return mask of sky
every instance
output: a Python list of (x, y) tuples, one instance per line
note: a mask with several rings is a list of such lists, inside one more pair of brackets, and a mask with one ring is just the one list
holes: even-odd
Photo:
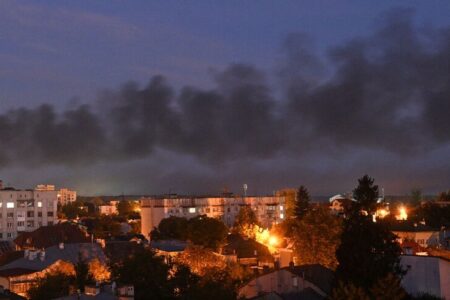
[(368, 173), (387, 194), (404, 195), (417, 187), (429, 195), (450, 188), (450, 4), (446, 1), (169, 1), (20, 1), (0, 0), (0, 179), (15, 187), (28, 188), (43, 182), (76, 189), (82, 195), (114, 194), (217, 193), (225, 190), (240, 193), (245, 182), (250, 194), (267, 194), (281, 188), (305, 185), (313, 195), (330, 195), (352, 191), (361, 176)]

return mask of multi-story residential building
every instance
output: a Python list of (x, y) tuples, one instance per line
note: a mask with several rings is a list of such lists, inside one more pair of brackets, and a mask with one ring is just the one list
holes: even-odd
[(285, 218), (285, 198), (282, 196), (269, 196), (247, 197), (236, 196), (222, 197), (192, 197), (173, 196), (169, 197), (160, 197), (142, 198), (140, 202), (141, 204), (141, 231), (144, 236), (149, 237), (149, 234), (154, 227), (157, 227), (162, 219), (172, 216), (191, 218), (200, 215), (221, 219), (227, 226), (232, 226), (237, 215), (241, 207), (247, 206), (253, 209), (259, 221), (264, 227), (268, 227), (281, 221)]
[(110, 201), (110, 203), (106, 205), (101, 205), (98, 207), (100, 215), (113, 215), (118, 214), (117, 205), (118, 201)]
[(16, 238), (19, 232), (32, 231), (42, 226), (51, 225), (57, 222), (57, 191), (51, 190), (17, 190), (13, 188), (4, 188), (0, 190), (0, 240), (10, 240)]
[(63, 188), (59, 190), (58, 195), (58, 203), (62, 205), (65, 205), (72, 202), (76, 201), (77, 197), (77, 192), (66, 188)]

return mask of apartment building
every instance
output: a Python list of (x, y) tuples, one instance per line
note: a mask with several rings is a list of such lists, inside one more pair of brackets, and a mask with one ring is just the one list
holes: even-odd
[(72, 202), (76, 201), (77, 197), (77, 192), (66, 188), (61, 188), (58, 192), (58, 203), (62, 205), (65, 205)]
[(20, 232), (32, 231), (42, 226), (52, 225), (57, 222), (57, 191), (51, 190), (17, 190), (13, 188), (0, 188), (0, 240), (11, 240), (17, 237)]
[(254, 211), (260, 223), (265, 227), (269, 227), (273, 224), (280, 222), (285, 218), (285, 198), (282, 196), (268, 196), (246, 197), (237, 196), (223, 197), (192, 197), (172, 196), (170, 197), (157, 197), (143, 198), (140, 200), (141, 208), (141, 231), (144, 236), (148, 237), (151, 230), (159, 224), (162, 219), (172, 216), (191, 218), (200, 215), (206, 215), (209, 217), (221, 219), (227, 226), (232, 226), (237, 215), (242, 207), (247, 206), (251, 207)]

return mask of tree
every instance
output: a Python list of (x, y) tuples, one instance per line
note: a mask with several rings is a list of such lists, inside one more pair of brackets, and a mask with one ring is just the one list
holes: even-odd
[(90, 223), (92, 233), (93, 233), (96, 238), (108, 238), (108, 237), (120, 235), (121, 231), (121, 227), (120, 222), (116, 221), (113, 216), (99, 216), (98, 218), (87, 220), (83, 220), (87, 223)]
[(365, 290), (352, 284), (353, 283), (345, 283), (341, 281), (338, 284), (333, 290), (330, 299), (333, 300), (370, 300), (370, 299)]
[(415, 188), (411, 191), (411, 203), (413, 207), (417, 207), (420, 206), (422, 199), (423, 198), (421, 189)]
[(437, 197), (437, 201), (450, 201), (450, 189), (448, 192), (444, 192), (446, 191), (439, 193), (439, 195)]
[(219, 248), (225, 241), (226, 237), (228, 233), (228, 229), (222, 221), (212, 218), (210, 218), (205, 215), (201, 215), (188, 220), (188, 230), (187, 237), (192, 243), (196, 245), (200, 245), (214, 250)]
[(61, 212), (63, 213), (65, 218), (70, 219), (74, 219), (78, 217), (82, 217), (88, 215), (86, 214), (88, 213), (81, 209), (81, 205), (82, 207), (84, 205), (79, 201), (73, 201), (75, 202), (70, 202), (60, 207)]
[(104, 282), (109, 280), (111, 274), (108, 267), (104, 264), (97, 258), (95, 258), (89, 262), (88, 267), (88, 271), (93, 280), (97, 282)]
[(238, 214), (235, 220), (234, 227), (236, 231), (242, 234), (246, 229), (255, 225), (258, 225), (258, 220), (256, 215), (254, 211), (249, 206), (245, 206), (240, 209)]
[(396, 236), (391, 232), (386, 224), (379, 222), (376, 223), (372, 221), (372, 217), (354, 213), (348, 219), (344, 220), (344, 227), (340, 245), (336, 253), (336, 256), (339, 263), (337, 270), (337, 277), (343, 281), (352, 283), (367, 290), (372, 286), (380, 279), (386, 277), (390, 272), (398, 276), (404, 274), (400, 266), (400, 259), (401, 249), (396, 240)]
[(282, 190), (276, 192), (277, 196), (285, 197), (285, 201), (286, 215), (287, 219), (295, 216), (296, 197), (297, 191), (294, 189), (282, 189)]
[(173, 296), (173, 288), (168, 281), (170, 268), (164, 261), (163, 257), (156, 256), (154, 252), (150, 250), (143, 250), (136, 253), (132, 256), (125, 259), (121, 265), (117, 266), (113, 269), (113, 276), (119, 283), (128, 284), (133, 284), (135, 289), (135, 300), (146, 299), (171, 299)]
[(210, 250), (200, 246), (191, 245), (187, 248), (174, 259), (179, 264), (185, 265), (190, 267), (191, 271), (198, 275), (202, 276), (206, 274), (209, 269), (213, 268), (226, 269), (227, 265), (224, 258)]
[(302, 185), (299, 188), (296, 195), (296, 199), (294, 213), (296, 218), (301, 218), (305, 215), (309, 208), (310, 196), (307, 189)]
[(195, 287), (190, 291), (190, 295), (185, 299), (208, 300), (212, 299), (217, 300), (233, 300), (237, 299), (236, 287), (228, 271), (223, 269), (217, 268), (211, 268), (205, 275), (201, 277), (201, 279)]
[(393, 299), (400, 300), (404, 299), (408, 296), (405, 291), (401, 285), (400, 279), (390, 272), (386, 277), (379, 279), (375, 284), (370, 290), (370, 293), (373, 299), (380, 300), (389, 300)]
[(168, 218), (162, 219), (157, 228), (151, 232), (151, 240), (160, 240), (173, 239), (186, 240), (187, 238), (188, 224), (188, 220), (185, 218), (171, 216)]
[(84, 258), (83, 258), (81, 253), (79, 253), (78, 258), (77, 264), (75, 266), (75, 277), (77, 288), (82, 292), (84, 292), (85, 286), (88, 283), (92, 281), (92, 279), (89, 273), (89, 267)]
[(293, 232), (294, 250), (297, 260), (301, 264), (320, 264), (333, 270), (335, 270), (337, 266), (336, 251), (339, 246), (342, 229), (342, 220), (336, 216), (331, 215), (327, 208), (319, 208), (315, 210), (308, 211), (302, 219), (298, 220)]
[(55, 273), (53, 274), (49, 274), (43, 278), (39, 278), (37, 284), (29, 289), (27, 293), (29, 298), (32, 300), (42, 300), (53, 299), (63, 297), (69, 295), (70, 291), (70, 286), (73, 281), (73, 277), (67, 275), (62, 273)]
[(379, 195), (378, 186), (374, 184), (374, 179), (368, 176), (369, 175), (364, 175), (362, 178), (358, 179), (359, 184), (357, 188), (353, 191), (353, 195), (357, 203), (356, 208), (359, 210), (364, 210), (370, 215), (376, 212), (377, 206), (377, 202)]

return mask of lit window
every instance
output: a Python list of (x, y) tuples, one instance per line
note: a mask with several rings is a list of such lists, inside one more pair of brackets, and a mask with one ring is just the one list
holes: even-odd
[(7, 208), (14, 208), (14, 202), (7, 202)]
[(42, 202), (40, 200), (37, 204), (38, 207), (42, 207)]
[(0, 208), (2, 208), (3, 202), (0, 202)]
[(192, 207), (190, 208), (189, 209), (189, 213), (195, 213), (196, 211), (197, 210), (193, 207)]
[(284, 208), (281, 204), (280, 207), (280, 211), (283, 211)]
[(284, 214), (282, 213), (280, 213), (280, 218), (283, 219), (284, 219)]

